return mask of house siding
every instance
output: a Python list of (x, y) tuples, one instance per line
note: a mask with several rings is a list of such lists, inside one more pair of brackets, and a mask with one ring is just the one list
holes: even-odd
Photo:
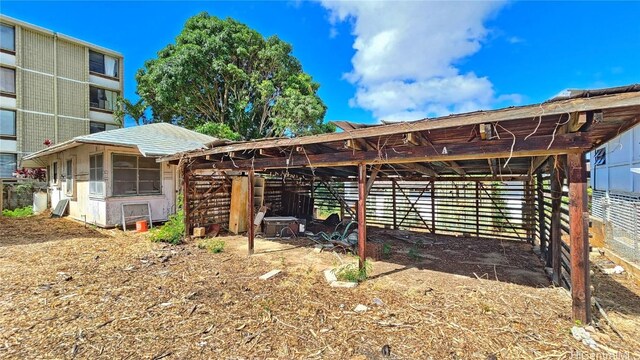
[[(69, 217), (102, 227), (112, 227), (119, 226), (122, 222), (122, 204), (144, 203), (148, 202), (151, 208), (153, 222), (166, 221), (169, 215), (175, 212), (175, 187), (177, 166), (166, 163), (161, 164), (162, 193), (155, 195), (133, 196), (112, 196), (112, 154), (123, 154), (140, 155), (136, 149), (110, 146), (83, 144), (76, 147), (56, 153), (44, 158), (45, 162), (50, 166), (57, 161), (60, 180), (57, 184), (50, 181), (49, 188), (51, 199), (51, 207), (54, 208), (60, 199), (69, 199)], [(101, 196), (89, 195), (89, 156), (97, 153), (103, 153), (103, 176), (105, 183), (105, 194)], [(75, 165), (74, 173), (75, 190), (71, 196), (67, 194), (67, 187), (62, 175), (66, 173), (66, 161), (72, 159)]]

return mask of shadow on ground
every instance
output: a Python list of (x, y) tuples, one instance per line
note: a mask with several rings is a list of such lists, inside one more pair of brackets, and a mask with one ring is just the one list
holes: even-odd
[(23, 245), (80, 238), (106, 238), (108, 236), (96, 230), (90, 225), (85, 225), (69, 219), (63, 218), (53, 218), (43, 215), (35, 215), (33, 216), (18, 218), (0, 217), (0, 247)]

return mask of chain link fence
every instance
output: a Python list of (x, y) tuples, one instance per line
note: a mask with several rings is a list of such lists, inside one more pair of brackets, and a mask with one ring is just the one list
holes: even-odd
[(603, 192), (595, 190), (592, 197), (592, 214), (604, 220), (605, 240), (607, 246), (630, 262), (640, 265), (640, 195), (620, 194)]

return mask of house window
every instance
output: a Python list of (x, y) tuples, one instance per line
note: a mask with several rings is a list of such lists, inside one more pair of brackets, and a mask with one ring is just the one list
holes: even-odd
[(13, 177), (13, 175), (17, 167), (17, 155), (8, 153), (0, 153), (0, 178), (9, 178)]
[(16, 90), (15, 77), (15, 69), (3, 67), (0, 67), (0, 93), (15, 94)]
[(52, 163), (52, 171), (51, 184), (54, 185), (58, 184), (58, 163), (57, 161)]
[(92, 134), (104, 131), (106, 130), (106, 124), (92, 121), (91, 123), (90, 121), (90, 134)]
[(602, 147), (604, 148), (597, 149), (595, 150), (594, 159), (594, 164), (595, 166), (604, 165), (606, 164), (606, 147)]
[(4, 50), (10, 53), (15, 53), (15, 28), (12, 26), (4, 24), (0, 24), (0, 50)]
[(113, 91), (90, 86), (90, 107), (93, 109), (104, 110), (110, 112), (114, 112), (116, 105), (116, 100), (118, 96), (118, 92)]
[(90, 195), (104, 195), (103, 167), (103, 154), (95, 154), (90, 156), (90, 162), (89, 191)]
[(104, 75), (115, 78), (119, 78), (118, 73), (119, 63), (118, 59), (107, 55), (90, 50), (89, 53), (89, 68), (90, 72)]
[(15, 138), (16, 136), (16, 113), (15, 111), (0, 109), (0, 138), (4, 137)]
[(121, 155), (113, 154), (113, 196), (141, 195), (156, 194), (161, 194), (161, 170), (160, 163), (157, 163), (154, 158), (150, 158), (130, 155)]
[(66, 195), (69, 196), (73, 196), (74, 192), (74, 186), (73, 165), (73, 160), (69, 158), (66, 162), (65, 175), (66, 191)]

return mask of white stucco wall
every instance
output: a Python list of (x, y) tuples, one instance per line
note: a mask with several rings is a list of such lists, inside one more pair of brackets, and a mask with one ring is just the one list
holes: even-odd
[[(68, 149), (47, 157), (42, 164), (52, 166), (54, 160), (58, 162), (59, 181), (50, 180), (49, 191), (51, 195), (51, 206), (55, 207), (60, 199), (69, 198), (69, 217), (103, 227), (111, 227), (120, 225), (122, 221), (122, 204), (143, 203), (149, 202), (153, 221), (166, 221), (169, 215), (175, 212), (177, 166), (166, 163), (161, 164), (161, 194), (137, 196), (112, 196), (112, 154), (123, 154), (140, 155), (137, 149), (121, 147), (83, 144), (74, 148)], [(89, 195), (89, 156), (97, 153), (103, 153), (103, 165), (104, 195)], [(75, 165), (74, 174), (75, 191), (67, 195), (67, 186), (64, 176), (66, 172), (66, 163), (71, 158)]]

